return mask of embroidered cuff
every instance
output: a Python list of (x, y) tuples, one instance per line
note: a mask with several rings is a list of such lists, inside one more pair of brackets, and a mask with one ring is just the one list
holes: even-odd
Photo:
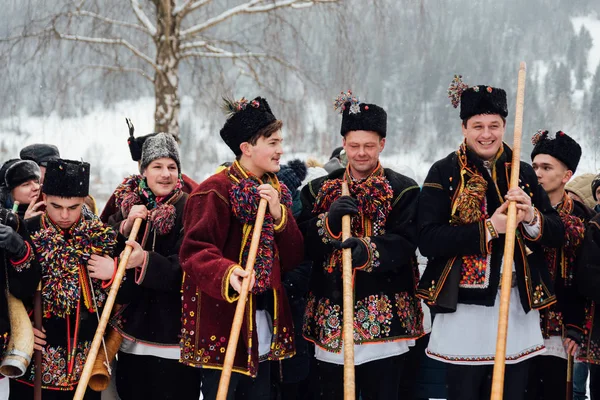
[(145, 277), (149, 260), (149, 256), (148, 251), (144, 251), (144, 257), (143, 264), (140, 266), (135, 268), (135, 283), (139, 285), (141, 285)]
[(342, 236), (341, 232), (337, 235), (335, 235), (330, 231), (327, 220), (328, 213), (319, 214), (317, 221), (318, 233), (323, 243), (327, 244), (334, 240), (340, 240)]
[(122, 221), (121, 222), (119, 226), (119, 233), (120, 233), (125, 236), (128, 236), (126, 235), (125, 235), (124, 231), (123, 227), (124, 229), (124, 224), (126, 223), (126, 219)]
[(542, 217), (537, 209), (534, 209), (534, 217), (530, 224), (524, 222), (524, 223), (520, 224), (522, 231), (523, 235), (528, 239), (532, 241), (536, 241), (540, 239), (542, 235), (543, 230), (542, 221)]
[(112, 284), (116, 275), (117, 270), (118, 266), (118, 259), (116, 256), (114, 259), (114, 267), (113, 274), (110, 280), (108, 281), (103, 281), (101, 287), (103, 288), (101, 289), (106, 289), (110, 287)]
[(230, 282), (231, 275), (234, 269), (238, 268), (242, 269), (242, 267), (236, 264), (234, 264), (229, 267), (223, 278), (222, 283), (221, 292), (223, 299), (230, 303), (237, 301), (240, 295), (231, 287)]
[(279, 233), (284, 230), (287, 225), (287, 208), (285, 205), (281, 204), (280, 205), (282, 215), (280, 223), (278, 225), (274, 226), (274, 229), (275, 233)]
[(363, 243), (367, 249), (368, 255), (366, 263), (361, 266), (355, 267), (355, 269), (367, 272), (372, 272), (374, 268), (376, 268), (380, 265), (380, 261), (379, 257), (380, 257), (376, 244), (372, 242), (370, 237), (359, 238)]
[(20, 260), (16, 260), (16, 261), (11, 259), (10, 261), (15, 271), (20, 272), (29, 268), (33, 259), (34, 254), (29, 243), (25, 241), (26, 250), (25, 254)]

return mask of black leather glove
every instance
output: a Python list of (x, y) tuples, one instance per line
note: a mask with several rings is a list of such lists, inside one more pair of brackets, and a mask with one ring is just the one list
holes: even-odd
[(355, 237), (351, 237), (342, 242), (335, 240), (331, 242), (334, 248), (339, 250), (348, 248), (352, 250), (352, 268), (363, 268), (369, 259), (369, 250), (366, 245), (364, 241)]
[(342, 229), (342, 217), (346, 215), (358, 215), (358, 210), (357, 203), (355, 199), (349, 196), (342, 196), (333, 202), (328, 213), (327, 222), (330, 230), (335, 236), (339, 235)]
[(24, 241), (21, 236), (17, 233), (10, 227), (0, 223), (0, 249), (4, 249), (10, 254), (11, 258), (19, 259), (25, 256), (27, 249)]

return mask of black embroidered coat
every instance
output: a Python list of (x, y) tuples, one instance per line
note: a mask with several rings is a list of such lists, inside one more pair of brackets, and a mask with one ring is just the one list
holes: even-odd
[[(379, 166), (373, 174), (383, 174), (393, 193), (391, 210), (382, 231), (376, 232), (371, 221), (361, 215), (361, 223), (366, 227), (364, 237), (372, 244), (368, 265), (353, 270), (354, 306), (354, 332), (355, 344), (374, 343), (417, 338), (423, 335), (421, 302), (414, 296), (419, 273), (416, 258), (416, 210), (419, 188), (414, 180), (388, 169)], [(301, 191), (302, 212), (298, 219), (299, 226), (304, 235), (306, 255), (313, 263), (303, 327), (304, 336), (318, 346), (329, 351), (339, 353), (342, 345), (343, 296), (342, 291), (342, 263), (330, 266), (330, 258), (334, 249), (328, 241), (323, 222), (324, 215), (313, 211), (323, 185), (331, 180), (340, 179), (352, 180), (347, 169), (339, 169), (326, 176), (312, 181)]]
[(600, 214), (596, 214), (588, 223), (580, 256), (578, 257), (576, 279), (577, 286), (581, 294), (587, 297), (586, 309), (585, 313), (584, 336), (578, 359), (585, 362), (596, 364), (600, 364), (600, 327), (597, 326), (600, 319), (600, 289)]
[[(98, 313), (101, 315), (108, 289), (102, 287), (102, 281), (92, 278), (92, 288), (85, 262), (74, 265), (64, 263), (57, 252), (48, 252), (53, 255), (46, 261), (40, 263), (42, 274), (42, 308), (52, 307), (74, 298), (80, 306), (78, 312), (74, 309), (64, 317), (59, 316), (52, 312), (43, 316), (42, 325), (45, 330), (47, 343), (42, 354), (42, 388), (54, 390), (75, 391), (98, 325), (98, 319), (94, 312), (86, 307), (84, 297), (92, 301), (92, 290), (98, 306)], [(27, 227), (35, 243), (35, 234), (51, 225), (58, 235), (62, 234), (69, 245), (74, 245), (73, 238), (74, 233), (85, 235), (82, 225), (85, 221), (91, 221), (83, 216), (70, 229), (65, 231), (55, 225), (46, 215), (46, 213), (27, 220)], [(110, 255), (116, 258), (124, 248), (125, 238), (117, 235), (117, 241)], [(31, 366), (20, 382), (33, 386), (34, 372)], [(75, 285), (78, 289), (68, 288), (64, 280), (70, 270), (75, 276)], [(50, 291), (56, 285), (62, 285), (62, 290)], [(42, 253), (40, 247), (35, 247), (39, 257)], [(69, 360), (74, 364), (69, 374)], [(29, 308), (34, 304), (30, 297)]]
[(579, 292), (576, 285), (576, 263), (582, 246), (586, 223), (590, 220), (594, 213), (591, 209), (579, 202), (572, 200), (565, 192), (559, 211), (565, 230), (565, 242), (558, 250), (543, 246), (547, 262), (557, 299), (557, 303), (540, 311), (542, 333), (545, 339), (551, 336), (569, 337), (580, 343), (582, 336), (585, 319), (585, 299)]
[(6, 288), (8, 287), (12, 295), (18, 299), (23, 300), (27, 300), (34, 294), (41, 276), (39, 263), (36, 258), (33, 246), (25, 224), (20, 217), (16, 232), (26, 241), (27, 251), (26, 256), (19, 260), (14, 259), (10, 254), (3, 250), (0, 250), (0, 355), (0, 363), (2, 362), (10, 334), (10, 327), (8, 306), (6, 294)]
[[(179, 251), (183, 238), (183, 212), (188, 195), (182, 192), (173, 203), (176, 215), (174, 227), (165, 235), (157, 234), (152, 224), (145, 221), (141, 225), (137, 240), (148, 253), (145, 263), (140, 267), (127, 270), (125, 279), (117, 297), (117, 302), (123, 305), (111, 321), (111, 325), (122, 335), (129, 339), (156, 346), (179, 346), (182, 307), (181, 290), (183, 274), (179, 261)], [(117, 229), (125, 219), (120, 211), (109, 218), (109, 222)]]
[[(491, 257), (487, 242), (485, 221), (461, 225), (451, 223), (453, 205), (460, 188), (469, 180), (469, 174), (460, 166), (458, 150), (438, 161), (431, 167), (420, 194), (418, 215), (419, 247), (422, 254), (428, 258), (428, 265), (419, 284), (417, 295), (438, 312), (453, 312), (455, 307), (436, 308), (441, 291), (457, 289), (446, 284), (451, 269), (461, 269), (457, 302), (465, 304), (493, 306), (497, 295), (504, 248), (504, 235), (490, 241)], [(514, 256), (517, 282), (521, 303), (525, 311), (544, 308), (554, 303), (556, 299), (541, 245), (559, 247), (563, 244), (564, 230), (559, 215), (552, 207), (545, 191), (538, 183), (537, 176), (530, 165), (520, 162), (520, 187), (531, 196), (532, 202), (539, 212), (541, 220), (541, 233), (534, 239), (526, 235), (522, 226), (518, 228)], [(507, 194), (510, 178), (512, 151), (505, 143), (503, 150), (492, 167), (493, 179), (487, 171), (482, 161), (470, 150), (465, 151), (468, 161), (487, 182), (485, 197), (486, 214), (488, 219), (501, 204), (501, 198)], [(452, 280), (454, 286), (459, 283)]]

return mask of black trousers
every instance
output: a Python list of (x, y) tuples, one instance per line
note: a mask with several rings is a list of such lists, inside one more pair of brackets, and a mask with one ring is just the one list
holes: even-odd
[(526, 399), (531, 400), (564, 400), (566, 397), (567, 384), (566, 386), (567, 360), (558, 357), (550, 356), (537, 356), (531, 360), (529, 373)]
[[(491, 392), (491, 388), (493, 369), (493, 365), (484, 365), (480, 366), (448, 364), (447, 373), (447, 400), (489, 400)], [(513, 400), (524, 400), (526, 392), (529, 366), (531, 359), (515, 364), (506, 365), (505, 370), (504, 389), (503, 398)]]
[(116, 377), (116, 386), (118, 394), (121, 400), (198, 400), (200, 396), (201, 376), (201, 369), (190, 367), (180, 363), (176, 360), (166, 359), (160, 357), (135, 355), (119, 352), (118, 357)]
[[(399, 385), (407, 364), (408, 354), (395, 356), (366, 363), (355, 367), (355, 377), (356, 399), (369, 400), (383, 400), (398, 399), (398, 393)], [(319, 392), (316, 398), (320, 399), (335, 400), (343, 400), (344, 396), (343, 377), (343, 366), (319, 361), (317, 364), (317, 370), (319, 378)]]
[(590, 386), (590, 400), (600, 400), (600, 365), (594, 364), (589, 364), (590, 368), (589, 384)]
[[(34, 392), (33, 387), (24, 384), (11, 379), (10, 382), (10, 389), (9, 400), (25, 400), (34, 399)], [(49, 390), (42, 390), (42, 400), (72, 400), (76, 390), (71, 391)], [(84, 396), (84, 400), (101, 400), (101, 392), (95, 392), (88, 388)]]
[[(270, 370), (271, 362), (265, 361), (259, 364), (259, 369), (257, 375), (254, 379), (249, 376), (234, 372), (231, 375), (228, 393), (227, 394), (227, 400), (270, 400), (271, 383)], [(202, 380), (202, 392), (204, 400), (212, 400), (216, 399), (221, 372), (221, 370), (208, 369), (204, 369)]]

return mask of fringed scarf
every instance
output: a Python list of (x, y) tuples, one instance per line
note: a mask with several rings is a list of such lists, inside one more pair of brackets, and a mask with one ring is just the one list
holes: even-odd
[[(45, 213), (41, 220), (42, 229), (32, 235), (32, 240), (35, 246), (38, 260), (42, 267), (42, 278), (43, 288), (42, 292), (44, 317), (56, 316), (64, 318), (75, 310), (82, 295), (85, 306), (91, 313), (95, 310), (87, 270), (87, 263), (91, 255), (109, 255), (113, 253), (117, 242), (117, 235), (114, 230), (97, 219), (91, 220), (80, 220), (66, 233), (52, 223)], [(99, 280), (93, 279), (94, 293), (98, 307), (102, 305), (106, 297)]]
[[(333, 202), (342, 196), (342, 182), (347, 181), (350, 195), (356, 200), (359, 214), (351, 217), (351, 228), (352, 236), (359, 237), (384, 235), (388, 215), (392, 209), (393, 191), (389, 182), (385, 176), (383, 168), (379, 163), (374, 172), (365, 179), (357, 180), (352, 177), (348, 166), (343, 177), (326, 181), (321, 187), (315, 201), (313, 213), (318, 214), (328, 212)], [(326, 268), (328, 272), (332, 272), (334, 268), (341, 266), (342, 250), (334, 250)]]
[[(235, 161), (233, 165), (228, 169), (228, 175), (233, 184), (229, 192), (229, 198), (233, 214), (243, 225), (243, 237), (239, 260), (240, 266), (245, 266), (248, 257), (250, 246), (250, 240), (257, 214), (260, 197), (257, 187), (264, 183), (269, 183), (275, 187), (280, 194), (280, 202), (289, 209), (293, 206), (290, 193), (286, 186), (280, 184), (275, 174), (267, 174), (261, 179), (244, 170), (239, 162)], [(255, 285), (252, 291), (255, 295), (263, 293), (271, 287), (271, 273), (275, 255), (274, 248), (274, 241), (275, 227), (274, 220), (271, 214), (267, 212), (264, 219), (259, 245), (254, 266), (255, 276)]]
[[(571, 286), (573, 283), (575, 264), (577, 250), (583, 241), (585, 232), (585, 226), (583, 221), (572, 214), (574, 206), (573, 201), (567, 193), (564, 193), (562, 201), (556, 208), (564, 225), (565, 231), (565, 240), (561, 251), (559, 254), (559, 249), (544, 246), (544, 252), (549, 268), (551, 277), (554, 282), (556, 278), (558, 263), (560, 263), (560, 276), (565, 282), (565, 286)], [(560, 254), (561, 260), (557, 259)]]
[(114, 193), (116, 205), (121, 209), (124, 217), (128, 215), (133, 205), (145, 205), (149, 212), (148, 221), (151, 222), (157, 234), (162, 235), (169, 233), (175, 224), (176, 214), (176, 210), (173, 204), (179, 199), (182, 193), (183, 181), (180, 173), (176, 186), (169, 196), (157, 197), (150, 189), (145, 178), (140, 175), (132, 175), (126, 178), (117, 188)]

